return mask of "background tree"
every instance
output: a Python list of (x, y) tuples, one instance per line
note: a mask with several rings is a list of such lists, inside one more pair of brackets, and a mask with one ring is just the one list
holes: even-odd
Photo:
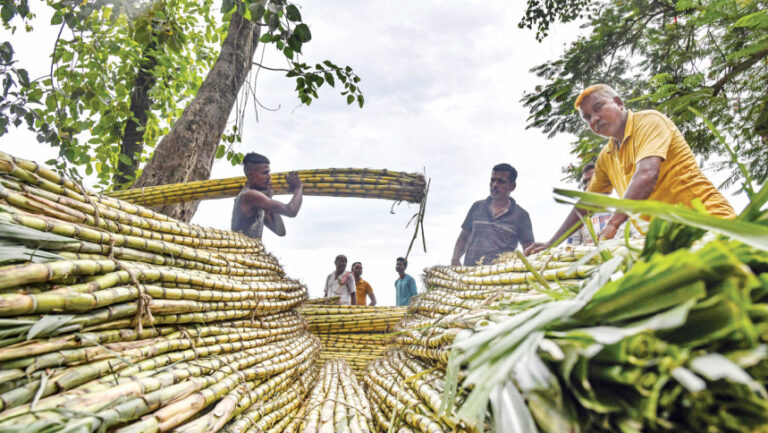
[[(6, 132), (9, 124), (19, 125), (23, 122), (38, 135), (38, 140), (58, 147), (61, 158), (53, 163), (63, 170), (68, 162), (83, 168), (86, 174), (96, 174), (102, 188), (132, 186), (140, 172), (138, 168), (141, 161), (149, 161), (138, 185), (178, 182), (208, 178), (214, 158), (226, 158), (236, 165), (243, 156), (231, 145), (239, 140), (242, 123), (237, 121), (228, 133), (224, 132), (235, 101), (249, 93), (243, 86), (258, 42), (271, 44), (285, 56), (290, 67), (280, 70), (295, 78), (297, 94), (302, 103), (309, 104), (325, 82), (335, 87), (336, 78), (345, 85), (342, 93), (350, 104), (356, 102), (362, 107), (364, 100), (358, 85), (360, 79), (350, 67), (340, 67), (328, 61), (311, 66), (299, 60), (303, 45), (311, 40), (310, 28), (303, 22), (298, 7), (283, 0), (257, 1), (226, 0), (222, 4), (222, 24), (218, 24), (210, 9), (212, 1), (170, 0), (134, 2), (97, 1), (91, 2), (65, 0), (47, 2), (55, 11), (51, 24), (61, 26), (54, 50), (50, 75), (31, 81), (25, 70), (16, 66), (11, 42), (0, 45), (0, 73), (5, 94), (0, 102), (0, 135)], [(3, 25), (12, 31), (19, 22), (30, 32), (34, 18), (26, 1), (16, 2), (0, 0)], [(163, 210), (189, 220), (196, 205), (184, 210)], [(159, 158), (152, 162), (152, 149), (161, 136)], [(219, 144), (223, 135), (226, 144)]]
[[(768, 176), (768, 64), (768, 2), (751, 0), (609, 1), (549, 1), (529, 0), (527, 12), (518, 26), (535, 29), (539, 40), (545, 38), (551, 23), (581, 20), (588, 34), (575, 40), (559, 58), (535, 67), (532, 71), (546, 82), (523, 95), (522, 101), (530, 113), (528, 127), (539, 128), (551, 136), (564, 132), (575, 134), (572, 150), (579, 162), (563, 170), (575, 178), (584, 162), (595, 159), (605, 140), (590, 133), (573, 109), (573, 100), (583, 88), (594, 83), (608, 83), (615, 87), (635, 109), (655, 108), (667, 114), (677, 125), (695, 152), (706, 158), (716, 152), (725, 153), (725, 148), (703, 119), (708, 121), (732, 142), (735, 153), (747, 165), (756, 181), (764, 182)], [(731, 169), (730, 183), (739, 178), (737, 166), (729, 161), (722, 164)]]

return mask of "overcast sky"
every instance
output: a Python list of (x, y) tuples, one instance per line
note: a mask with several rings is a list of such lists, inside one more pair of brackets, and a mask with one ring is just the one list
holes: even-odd
[[(562, 182), (561, 167), (573, 162), (568, 150), (571, 137), (562, 135), (550, 140), (538, 130), (525, 130), (527, 111), (519, 101), (524, 90), (531, 91), (537, 80), (528, 70), (535, 65), (557, 57), (578, 32), (576, 26), (554, 26), (551, 36), (541, 43), (536, 42), (533, 32), (516, 28), (526, 2), (490, 1), (479, 2), (437, 1), (369, 1), (305, 0), (299, 2), (304, 21), (310, 25), (314, 39), (304, 47), (304, 60), (311, 64), (329, 59), (340, 65), (350, 65), (360, 77), (366, 107), (348, 106), (336, 90), (324, 86), (310, 107), (300, 105), (294, 91), (295, 82), (278, 72), (261, 71), (255, 86), (260, 103), (276, 111), (247, 112), (241, 151), (263, 153), (271, 159), (273, 172), (332, 167), (385, 168), (398, 171), (423, 172), (432, 180), (425, 220), (427, 253), (417, 243), (410, 255), (408, 272), (416, 278), (422, 292), (421, 274), (425, 267), (449, 263), (460, 226), (472, 202), (487, 197), (491, 166), (506, 161), (517, 168), (519, 175), (513, 198), (530, 213), (536, 240), (547, 240), (563, 220), (569, 209), (553, 202), (552, 188), (576, 186)], [(404, 255), (414, 231), (404, 226), (419, 207), (402, 203), (390, 214), (392, 202), (368, 199), (306, 197), (298, 217), (286, 220), (287, 236), (281, 239), (265, 229), (264, 244), (277, 256), (289, 275), (308, 285), (311, 296), (321, 296), (325, 279), (332, 270), (334, 257), (339, 253), (364, 264), (363, 278), (370, 282), (381, 305), (394, 305), (395, 258)], [(48, 56), (55, 34), (49, 40), (12, 38), (22, 62), (38, 77), (50, 66)], [(55, 154), (23, 130), (1, 137), (3, 151), (42, 162)], [(192, 223), (229, 229), (232, 199), (203, 202)], [(224, 161), (214, 164), (212, 178), (242, 176), (242, 170)], [(263, 63), (280, 68), (284, 63), (268, 49)], [(745, 206), (745, 198), (725, 192), (738, 212)], [(723, 177), (705, 167), (705, 173), (716, 182)], [(0, 30), (3, 41), (10, 35)]]

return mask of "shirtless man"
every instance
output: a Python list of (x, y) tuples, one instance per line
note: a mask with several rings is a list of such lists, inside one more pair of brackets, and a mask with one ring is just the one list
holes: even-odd
[(270, 162), (265, 156), (255, 153), (248, 153), (245, 157), (243, 163), (243, 169), (247, 179), (247, 185), (236, 197), (232, 214), (231, 230), (243, 233), (247, 236), (261, 239), (264, 225), (279, 236), (283, 236), (287, 233), (281, 216), (296, 217), (302, 203), (303, 186), (297, 172), (290, 172), (286, 178), (293, 194), (291, 200), (286, 204), (271, 198), (273, 194), (271, 187), (270, 168)]

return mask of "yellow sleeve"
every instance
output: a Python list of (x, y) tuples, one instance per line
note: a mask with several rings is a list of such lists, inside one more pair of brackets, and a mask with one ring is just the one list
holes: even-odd
[(598, 158), (593, 176), (588, 187), (587, 191), (602, 194), (610, 194), (613, 190), (613, 186), (605, 168), (605, 163), (600, 163), (604, 156), (602, 151)]
[(373, 292), (372, 288), (370, 284), (366, 282), (366, 294), (368, 295), (372, 295), (373, 293)]
[(636, 125), (633, 140), (636, 148), (635, 157), (635, 163), (648, 157), (656, 156), (666, 160), (669, 148), (674, 136), (674, 125), (663, 114), (654, 112), (645, 115), (641, 122), (635, 119)]

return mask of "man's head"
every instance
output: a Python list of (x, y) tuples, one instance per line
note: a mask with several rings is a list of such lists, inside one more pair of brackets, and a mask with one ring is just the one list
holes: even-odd
[(604, 84), (597, 84), (588, 87), (582, 91), (575, 101), (574, 106), (580, 113), (583, 119), (594, 133), (606, 137), (623, 137), (627, 114), (626, 108), (621, 98), (615, 90), (609, 86)]
[(264, 190), (268, 189), (271, 183), (270, 172), (270, 162), (268, 158), (258, 153), (252, 152), (245, 155), (243, 162), (243, 169), (248, 181), (248, 187), (253, 189)]
[(582, 190), (586, 191), (592, 178), (594, 174), (595, 168), (595, 164), (590, 162), (591, 163), (586, 164), (582, 170), (582, 173), (580, 182), (580, 186)]
[(515, 189), (516, 185), (517, 172), (515, 168), (506, 163), (500, 163), (493, 167), (490, 184), (490, 191), (492, 198), (496, 199), (508, 197), (511, 192)]
[(336, 272), (339, 273), (343, 272), (346, 268), (347, 263), (347, 259), (345, 255), (337, 255), (334, 262), (336, 267)]
[(352, 265), (351, 269), (354, 276), (358, 279), (362, 276), (363, 268), (361, 262), (354, 262)]
[(408, 264), (407, 259), (406, 259), (402, 257), (398, 257), (396, 260), (396, 271), (401, 274), (405, 272), (405, 268), (406, 269)]

